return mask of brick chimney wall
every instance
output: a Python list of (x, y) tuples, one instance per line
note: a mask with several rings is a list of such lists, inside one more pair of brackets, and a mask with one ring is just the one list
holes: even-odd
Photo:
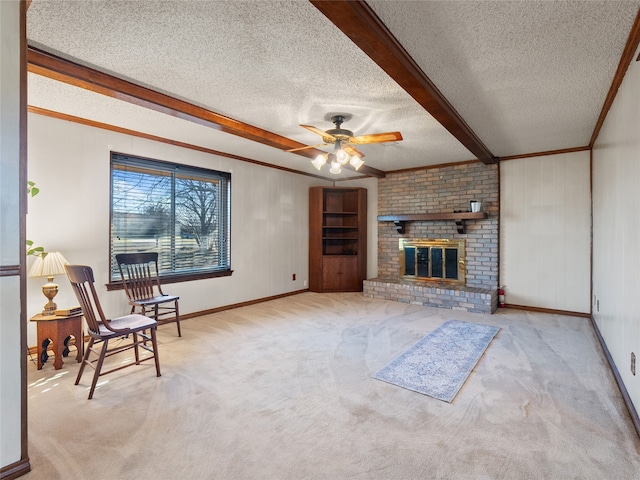
[(438, 221), (418, 221), (406, 222), (404, 235), (398, 233), (393, 222), (378, 222), (378, 278), (396, 279), (400, 276), (398, 244), (400, 238), (418, 239), (461, 238), (466, 240), (466, 286), (494, 289), (498, 287), (498, 258), (499, 172), (498, 165), (485, 165), (479, 161), (466, 164), (387, 174), (378, 181), (378, 215), (434, 213), (458, 210), (469, 210), (469, 201), (474, 200), (482, 201), (482, 210), (488, 213), (488, 218), (483, 220), (467, 220), (465, 234), (459, 234), (454, 220)]

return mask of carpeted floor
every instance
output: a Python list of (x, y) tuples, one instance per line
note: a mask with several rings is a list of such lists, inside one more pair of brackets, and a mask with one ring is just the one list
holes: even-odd
[[(588, 319), (508, 310), (489, 316), (365, 298), (360, 294), (304, 294), (183, 321), (183, 338), (177, 338), (174, 324), (162, 327), (159, 334), (162, 377), (156, 379), (152, 363), (130, 368), (105, 376), (92, 401), (86, 400), (91, 376), (86, 374), (80, 386), (73, 386), (78, 367), (69, 356), (61, 370), (55, 371), (50, 360), (40, 372), (29, 362), (29, 455), (33, 471), (22, 478), (33, 479), (314, 479), (640, 479), (640, 443)], [(373, 379), (370, 375), (449, 318), (498, 326), (501, 330), (451, 404)]]

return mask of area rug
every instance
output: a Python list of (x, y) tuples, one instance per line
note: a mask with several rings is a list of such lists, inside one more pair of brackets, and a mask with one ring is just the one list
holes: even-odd
[(450, 403), (462, 386), (492, 340), (500, 329), (498, 327), (454, 320), (449, 320), (402, 353), (373, 375), (373, 378), (433, 397)]

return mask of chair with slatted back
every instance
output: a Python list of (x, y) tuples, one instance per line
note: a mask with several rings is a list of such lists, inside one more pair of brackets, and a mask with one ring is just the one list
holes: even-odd
[(135, 313), (136, 309), (140, 309), (140, 313), (155, 319), (159, 325), (175, 322), (177, 326), (178, 334), (181, 338), (181, 333), (178, 302), (180, 296), (168, 295), (163, 293), (160, 280), (158, 266), (158, 252), (146, 252), (144, 253), (133, 253), (117, 254), (116, 259), (126, 294), (131, 306), (131, 313)]
[[(79, 384), (86, 365), (95, 369), (89, 393), (89, 400), (93, 397), (97, 382), (99, 377), (123, 368), (139, 364), (144, 361), (154, 359), (156, 372), (156, 376), (161, 376), (156, 337), (157, 323), (154, 319), (138, 314), (131, 314), (112, 319), (105, 318), (94, 284), (94, 276), (93, 271), (90, 267), (82, 265), (65, 265), (66, 272), (82, 310), (87, 325), (90, 338), (75, 383)], [(128, 362), (115, 364), (109, 371), (101, 371), (106, 357), (134, 349), (134, 359)], [(113, 340), (123, 340), (110, 349), (109, 342)], [(140, 348), (151, 354), (141, 357)], [(98, 359), (90, 360), (91, 354), (98, 354)]]

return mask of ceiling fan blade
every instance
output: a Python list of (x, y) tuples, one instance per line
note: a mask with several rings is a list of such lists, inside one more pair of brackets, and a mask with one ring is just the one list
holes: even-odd
[(328, 145), (325, 143), (321, 143), (323, 144), (319, 144), (301, 147), (293, 149), (286, 150), (286, 152), (294, 152), (302, 150), (314, 148)]
[(387, 132), (375, 134), (363, 135), (352, 137), (349, 140), (350, 143), (359, 144), (378, 143), (394, 141), (398, 141), (402, 140), (402, 136), (400, 132)]
[(327, 138), (332, 140), (336, 140), (336, 138), (322, 130), (316, 127), (308, 125), (303, 125), (301, 124), (300, 126), (324, 138)]
[(365, 156), (365, 155), (354, 147), (350, 145), (346, 145), (342, 147), (344, 151), (348, 153), (350, 155), (355, 155), (361, 158)]

